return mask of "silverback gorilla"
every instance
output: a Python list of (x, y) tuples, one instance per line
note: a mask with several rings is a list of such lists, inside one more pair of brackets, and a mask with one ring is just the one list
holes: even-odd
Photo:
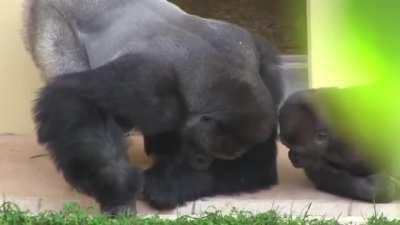
[(340, 120), (344, 121), (343, 117), (339, 119), (336, 107), (344, 107), (340, 104), (335, 104), (339, 99), (340, 95), (350, 99), (352, 92), (357, 91), (357, 87), (340, 89), (338, 88), (323, 88), (297, 92), (289, 97), (283, 105), (280, 111), (279, 119), (281, 140), (289, 149), (289, 157), (293, 165), (298, 168), (303, 168), (307, 176), (315, 185), (318, 189), (335, 194), (360, 200), (379, 203), (393, 201), (397, 195), (396, 184), (380, 168), (369, 160), (365, 153), (358, 149), (360, 146), (353, 142), (348, 136), (352, 134), (347, 132), (339, 133), (338, 128)]
[[(197, 17), (186, 13), (166, 0), (28, 0), (25, 33), (26, 44), (35, 62), (49, 82), (41, 92), (34, 110), (39, 142), (46, 145), (67, 181), (79, 190), (95, 198), (99, 203), (103, 211), (114, 214), (134, 210), (134, 202), (139, 194), (153, 206), (161, 209), (170, 208), (204, 196), (256, 190), (277, 183), (276, 159), (276, 111), (282, 96), (281, 82), (278, 70), (279, 63), (274, 48), (262, 38), (230, 23)], [(128, 162), (126, 154), (127, 146), (124, 136), (132, 128), (137, 128), (144, 134), (146, 152), (154, 158), (155, 164), (143, 173)]]

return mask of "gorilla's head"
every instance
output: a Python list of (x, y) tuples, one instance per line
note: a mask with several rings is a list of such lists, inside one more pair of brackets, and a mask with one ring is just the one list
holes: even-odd
[(280, 134), (281, 142), (289, 148), (289, 157), (295, 167), (300, 168), (304, 168), (312, 166), (318, 160), (326, 154), (330, 146), (330, 144), (334, 142), (332, 133), (318, 112), (317, 103), (314, 98), (315, 90), (308, 90), (295, 93), (289, 97), (282, 107), (279, 114)]
[(248, 148), (247, 144), (242, 143), (238, 137), (233, 133), (231, 129), (227, 127), (221, 122), (211, 116), (205, 115), (197, 116), (188, 120), (183, 130), (183, 146), (182, 150), (185, 154), (189, 154), (193, 156), (192, 158), (199, 167), (205, 167), (211, 163), (213, 158), (228, 160), (236, 159), (244, 154)]

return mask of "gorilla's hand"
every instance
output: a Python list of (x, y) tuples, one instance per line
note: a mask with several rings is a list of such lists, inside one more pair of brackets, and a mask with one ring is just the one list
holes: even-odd
[(359, 189), (366, 191), (365, 195), (367, 199), (365, 200), (368, 200), (372, 202), (381, 203), (385, 203), (390, 202), (397, 197), (399, 187), (398, 186), (389, 176), (382, 174), (374, 174), (367, 177), (366, 177), (365, 181), (365, 185)]

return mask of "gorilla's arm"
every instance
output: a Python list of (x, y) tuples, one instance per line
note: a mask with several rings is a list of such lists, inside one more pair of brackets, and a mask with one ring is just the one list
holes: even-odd
[[(174, 92), (174, 83), (168, 68), (146, 56), (134, 55), (123, 57), (105, 66), (92, 70), (57, 77), (47, 84), (41, 92), (34, 109), (39, 142), (46, 145), (67, 181), (77, 189), (93, 197), (97, 200), (104, 211), (112, 213), (118, 213), (134, 205), (135, 198), (142, 187), (142, 175), (139, 170), (129, 163), (126, 151), (128, 149), (123, 128), (131, 128), (137, 127), (146, 133), (152, 134), (164, 132), (178, 126), (180, 117), (180, 103)], [(123, 125), (119, 124), (123, 118)]]
[(329, 151), (321, 157), (323, 160), (337, 168), (345, 170), (350, 174), (354, 176), (365, 177), (374, 174), (377, 169), (373, 169), (372, 163), (360, 155), (360, 153), (347, 151), (343, 151), (344, 148), (337, 148), (336, 146), (335, 151)]
[(48, 88), (43, 91), (35, 108), (35, 121), (37, 125), (39, 142), (46, 145), (57, 166), (62, 172), (65, 178), (72, 186), (96, 199), (103, 211), (112, 214), (123, 213), (127, 210), (134, 210), (136, 196), (142, 186), (142, 176), (138, 169), (130, 164), (126, 152), (128, 148), (123, 131), (109, 114), (103, 112), (91, 104), (86, 104), (84, 100), (72, 94), (67, 94), (72, 90), (63, 90), (58, 88), (54, 92)]
[(365, 177), (351, 175), (351, 174), (344, 170), (337, 169), (325, 163), (320, 163), (312, 168), (305, 168), (305, 173), (314, 183), (318, 189), (339, 195), (356, 199), (370, 202), (383, 203), (393, 201), (397, 194), (397, 187), (387, 176), (380, 174), (373, 174)]

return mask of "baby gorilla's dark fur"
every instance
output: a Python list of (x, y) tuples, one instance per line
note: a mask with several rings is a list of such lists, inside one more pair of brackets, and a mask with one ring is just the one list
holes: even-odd
[[(109, 64), (95, 69), (77, 73), (68, 74), (54, 78), (41, 92), (34, 109), (39, 142), (46, 145), (66, 178), (73, 186), (95, 198), (105, 212), (116, 213), (132, 210), (131, 206), (143, 187), (143, 196), (153, 206), (160, 209), (171, 208), (197, 198), (222, 193), (226, 194), (242, 191), (251, 191), (272, 185), (277, 183), (276, 162), (276, 149), (275, 112), (281, 93), (277, 91), (271, 93), (273, 100), (269, 94), (256, 96), (251, 93), (254, 87), (240, 80), (225, 77), (222, 82), (215, 82), (209, 90), (204, 90), (204, 97), (213, 93), (211, 106), (213, 110), (205, 111), (190, 111), (187, 106), (187, 97), (192, 90), (182, 90), (180, 76), (171, 63), (147, 54), (125, 55)], [(127, 161), (127, 144), (124, 137), (125, 133), (134, 128), (139, 129), (145, 136), (146, 151), (153, 156), (155, 162), (154, 166), (142, 173)], [(267, 90), (262, 82), (256, 85), (264, 86), (263, 92)], [(196, 161), (203, 156), (205, 161)], [(272, 104), (259, 104), (264, 102)]]
[[(372, 165), (350, 140), (342, 134), (338, 133), (336, 129), (331, 126), (336, 122), (332, 113), (336, 111), (331, 103), (339, 100), (337, 98), (339, 93), (346, 93), (348, 89), (326, 88), (317, 89), (298, 92), (289, 97), (281, 109), (279, 118), (280, 128), (280, 136), (281, 140), (289, 149), (289, 157), (295, 167), (304, 169), (306, 174), (314, 183), (317, 188), (331, 193), (369, 202), (388, 202), (394, 200), (397, 193), (395, 185), (388, 176), (383, 175), (379, 169)], [(329, 109), (330, 114), (321, 112), (328, 112)], [(336, 107), (340, 107), (339, 103)]]

